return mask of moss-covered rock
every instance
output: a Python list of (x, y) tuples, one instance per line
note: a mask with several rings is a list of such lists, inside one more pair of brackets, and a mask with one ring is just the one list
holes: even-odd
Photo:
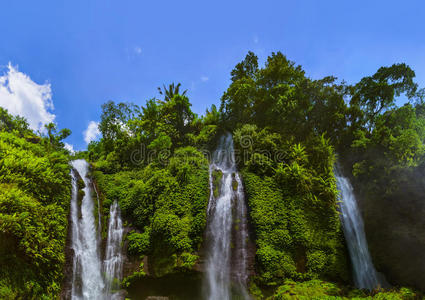
[(244, 184), (246, 188), (252, 223), (256, 234), (257, 256), (260, 282), (264, 284), (279, 284), (285, 278), (292, 278), (298, 280), (321, 278), (348, 281), (350, 277), (346, 250), (338, 216), (335, 205), (328, 205), (311, 207), (307, 198), (298, 197), (285, 194), (284, 190), (270, 177), (262, 178), (249, 172), (243, 171)]
[(222, 171), (218, 169), (216, 169), (212, 171), (212, 175), (213, 193), (214, 197), (218, 197), (221, 186), (221, 182), (223, 175)]

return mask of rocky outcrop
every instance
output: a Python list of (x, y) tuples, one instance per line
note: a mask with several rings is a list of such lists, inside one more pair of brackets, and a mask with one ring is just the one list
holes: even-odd
[(376, 268), (385, 275), (389, 283), (398, 286), (408, 286), (425, 291), (425, 204), (425, 168), (414, 171), (406, 171), (399, 175), (404, 178), (401, 184), (394, 186), (391, 194), (371, 195), (361, 194), (359, 199), (362, 199), (360, 204), (363, 214), (366, 234), (371, 254)]

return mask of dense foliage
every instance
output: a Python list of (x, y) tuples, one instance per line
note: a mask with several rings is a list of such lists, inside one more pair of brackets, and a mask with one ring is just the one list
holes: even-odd
[[(250, 51), (245, 59), (236, 65), (231, 74), (231, 84), (222, 96), (219, 110), (214, 104), (201, 118), (193, 112), (188, 98), (178, 83), (159, 89), (162, 99), (149, 99), (144, 106), (109, 101), (103, 105), (100, 125), (101, 139), (88, 145), (88, 152), (79, 153), (93, 163), (93, 175), (99, 188), (105, 217), (112, 202), (118, 200), (129, 231), (125, 241), (129, 255), (138, 258), (139, 270), (127, 278), (126, 282), (146, 274), (157, 276), (192, 270), (198, 262), (207, 218), (206, 213), (209, 192), (208, 155), (216, 146), (217, 139), (225, 130), (233, 133), (237, 159), (247, 198), (251, 234), (255, 247), (255, 274), (251, 282), (251, 292), (261, 298), (261, 289), (274, 289), (272, 299), (326, 299), (363, 298), (368, 296), (359, 291), (349, 293), (335, 284), (350, 284), (350, 267), (338, 214), (338, 195), (333, 170), (338, 160), (346, 176), (351, 177), (366, 215), (365, 223), (373, 255), (379, 269), (385, 271), (390, 281), (399, 282), (397, 275), (407, 273), (401, 280), (415, 287), (423, 288), (423, 274), (416, 275), (407, 261), (393, 261), (394, 236), (404, 243), (425, 249), (425, 242), (417, 241), (412, 243), (409, 237), (422, 235), (418, 225), (425, 209), (422, 199), (425, 173), (425, 112), (424, 93), (414, 81), (415, 73), (404, 63), (378, 69), (376, 73), (350, 85), (331, 76), (320, 79), (308, 78), (302, 68), (278, 52), (268, 57), (264, 67), (259, 66), (257, 57)], [(47, 124), (43, 134), (32, 132), (23, 118), (10, 116), (5, 109), (0, 108), (0, 298), (54, 298), (59, 293), (63, 267), (68, 208), (70, 196), (69, 155), (61, 141), (71, 133), (66, 129), (58, 131), (54, 124)], [(410, 290), (402, 289), (371, 295), (370, 299), (409, 299), (415, 297)], [(212, 179), (215, 187), (222, 174), (214, 171)], [(147, 256), (148, 266), (140, 261)], [(403, 107), (396, 105), (405, 99)], [(410, 198), (401, 201), (406, 193)]]
[(320, 300), (336, 300), (353, 299), (398, 300), (409, 300), (417, 299), (418, 295), (406, 288), (402, 288), (398, 290), (394, 289), (389, 291), (382, 291), (371, 294), (373, 295), (368, 295), (364, 291), (354, 290), (346, 291), (331, 283), (318, 280), (314, 280), (302, 282), (295, 282), (287, 279), (283, 285), (279, 287), (274, 295), (267, 299), (274, 300), (288, 300), (292, 299), (303, 300), (315, 299)]
[[(326, 133), (327, 125), (321, 122), (320, 116), (329, 113), (336, 125), (345, 119), (345, 115), (334, 113), (340, 106), (345, 109), (341, 91), (327, 86), (333, 79), (326, 79), (316, 82), (306, 78), (301, 68), (288, 61), (281, 53), (274, 54), (268, 59), (265, 68), (259, 70), (256, 57), (250, 52), (244, 61), (236, 66), (232, 73), (232, 83), (222, 99), (221, 109), (225, 123), (234, 130), (234, 137), (237, 148), (250, 210), (251, 222), (255, 233), (257, 272), (256, 283), (271, 285), (282, 283), (284, 279), (305, 280), (317, 278), (348, 281), (350, 276), (344, 242), (337, 211), (337, 191), (333, 171), (335, 160), (334, 149)], [(332, 132), (334, 141), (340, 138)]]
[(217, 110), (214, 108), (200, 119), (190, 110), (190, 104), (187, 97), (179, 93), (179, 86), (171, 85), (169, 89), (164, 88), (164, 100), (153, 99), (146, 102), (146, 106), (139, 107), (131, 104), (109, 102), (104, 105), (100, 126), (103, 139), (89, 146), (89, 157), (94, 160), (94, 174), (103, 196), (103, 204), (106, 212), (113, 200), (118, 200), (124, 216), (133, 229), (127, 236), (129, 254), (138, 257), (149, 256), (149, 271), (152, 275), (160, 276), (177, 271), (191, 270), (198, 259), (197, 252), (200, 248), (206, 223), (206, 209), (208, 201), (208, 161), (202, 151), (212, 144), (217, 132)]
[[(347, 281), (349, 277), (349, 270), (342, 233), (336, 207), (336, 188), (332, 170), (333, 153), (321, 153), (325, 160), (315, 162), (329, 164), (321, 169), (313, 164), (316, 149), (331, 150), (325, 139), (316, 141), (316, 147), (305, 147), (300, 144), (290, 145), (283, 145), (279, 147), (288, 157), (285, 163), (270, 163), (268, 175), (260, 173), (253, 166), (253, 160), (262, 160), (259, 155), (251, 157), (242, 172), (249, 206), (251, 210), (251, 220), (256, 234), (257, 256), (259, 267), (260, 282), (270, 284), (276, 284), (285, 278), (292, 278), (298, 280), (303, 280), (315, 278), (326, 278), (338, 281)], [(241, 134), (246, 133), (245, 127), (235, 133), (236, 142)]]
[(174, 268), (183, 268), (190, 269), (197, 259), (195, 251), (199, 249), (206, 220), (206, 207), (208, 199), (208, 163), (201, 153), (192, 147), (178, 148), (165, 168), (153, 163), (141, 170), (121, 172), (113, 174), (103, 174), (100, 170), (93, 173), (105, 197), (104, 206), (108, 208), (112, 201), (118, 199), (124, 215), (130, 220), (135, 229), (126, 237), (129, 241), (128, 250), (131, 255), (149, 255), (150, 271), (157, 276), (174, 271)]
[[(231, 74), (231, 84), (222, 96), (220, 110), (213, 105), (202, 118), (191, 111), (186, 91), (180, 91), (180, 84), (159, 89), (163, 99), (149, 99), (144, 106), (110, 101), (103, 105), (100, 127), (102, 139), (89, 145), (88, 154), (96, 169), (94, 173), (104, 197), (105, 210), (117, 198), (129, 224), (134, 230), (127, 235), (129, 253), (138, 256), (149, 256), (149, 271), (157, 276), (194, 267), (205, 226), (208, 186), (207, 157), (202, 153), (215, 148), (217, 138), (223, 131), (231, 131), (234, 135), (238, 165), (243, 176), (252, 233), (256, 248), (256, 273), (252, 286), (271, 286), (288, 285), (288, 279), (315, 285), (321, 280), (350, 283), (350, 266), (338, 215), (338, 195), (333, 170), (337, 160), (341, 162), (345, 174), (351, 177), (366, 202), (373, 202), (372, 198), (382, 199), (387, 195), (394, 195), (424, 162), (425, 116), (424, 93), (414, 81), (415, 74), (406, 64), (398, 64), (380, 68), (375, 74), (362, 78), (357, 84), (349, 85), (331, 76), (316, 80), (308, 77), (302, 69), (279, 52), (268, 57), (264, 67), (260, 67), (256, 56), (250, 51), (245, 59), (236, 65)], [(286, 290), (281, 287), (275, 299), (283, 299)], [(407, 103), (399, 108), (396, 104), (399, 99), (408, 99)]]
[(25, 120), (19, 117), (13, 117), (0, 107), (0, 287), (0, 299), (39, 299), (43, 298), (50, 299), (55, 297), (59, 294), (65, 256), (64, 250), (67, 231), (67, 215), (70, 196), (70, 181), (67, 151), (63, 149), (62, 138), (70, 134), (69, 130), (64, 130), (57, 134), (55, 124), (48, 124), (47, 129), (48, 134), (44, 136), (36, 135), (29, 129)]
[(108, 173), (113, 173), (123, 170), (129, 170), (143, 167), (154, 161), (160, 162), (168, 159), (170, 155), (179, 147), (194, 146), (201, 150), (211, 145), (216, 135), (219, 115), (214, 105), (201, 119), (191, 111), (189, 100), (186, 96), (178, 94), (178, 86), (168, 92), (166, 98), (162, 100), (156, 99), (151, 99), (147, 101), (145, 106), (140, 107), (131, 103), (116, 103), (109, 101), (102, 106), (102, 113), (99, 128), (102, 134), (102, 139), (98, 142), (92, 142), (88, 148), (90, 160), (97, 162), (98, 168)]
[[(363, 78), (356, 84), (338, 83), (333, 76), (315, 80), (307, 77), (301, 67), (290, 61), (280, 51), (269, 56), (263, 68), (259, 68), (257, 56), (250, 52), (242, 62), (238, 63), (231, 73), (232, 82), (222, 98), (220, 113), (224, 124), (235, 133), (236, 145), (239, 145), (240, 158), (256, 240), (259, 282), (270, 284), (288, 277), (295, 279), (325, 278), (332, 274), (346, 280), (346, 275), (340, 275), (345, 269), (341, 236), (336, 212), (337, 194), (333, 173), (336, 151), (347, 175), (354, 176), (354, 183), (372, 213), (371, 218), (379, 219), (373, 228), (379, 227), (386, 215), (377, 217), (379, 208), (399, 200), (402, 190), (412, 191), (412, 178), (414, 188), (423, 183), (419, 177), (413, 178), (424, 163), (424, 90), (419, 90), (414, 80), (415, 74), (406, 64), (395, 64), (389, 67), (382, 67), (375, 74)], [(401, 97), (410, 101), (399, 108), (396, 103)], [(379, 252), (380, 257), (385, 257), (384, 252)]]

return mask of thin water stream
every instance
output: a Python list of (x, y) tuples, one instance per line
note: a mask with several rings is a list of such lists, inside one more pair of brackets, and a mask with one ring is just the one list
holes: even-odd
[(337, 186), (339, 190), (341, 203), (340, 204), (340, 215), (349, 252), (353, 268), (353, 276), (356, 287), (371, 290), (383, 285), (379, 278), (379, 275), (375, 269), (369, 252), (362, 219), (353, 190), (353, 187), (347, 178), (339, 174), (338, 170), (335, 171), (337, 182)]

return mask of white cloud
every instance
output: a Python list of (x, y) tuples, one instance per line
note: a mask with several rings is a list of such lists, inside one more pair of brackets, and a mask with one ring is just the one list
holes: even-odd
[(6, 73), (0, 77), (0, 106), (7, 109), (12, 115), (18, 115), (26, 118), (31, 129), (44, 131), (44, 125), (54, 121), (55, 115), (50, 111), (54, 109), (52, 99), (51, 87), (49, 83), (42, 84), (38, 84), (31, 80), (31, 78), (14, 67), (9, 63)]
[(201, 81), (203, 82), (207, 82), (209, 79), (209, 77), (205, 76), (201, 76)]
[(100, 132), (98, 128), (99, 123), (98, 123), (94, 121), (90, 121), (90, 122), (87, 128), (83, 133), (85, 142), (88, 144), (92, 141), (96, 140), (100, 135)]
[(64, 142), (64, 148), (73, 154), (74, 152), (75, 154), (75, 149), (74, 151), (73, 145), (69, 144), (68, 143)]
[(137, 46), (134, 48), (134, 52), (138, 55), (139, 55), (143, 52), (142, 51), (141, 47)]
[(258, 44), (259, 40), (258, 36), (256, 34), (253, 39), (253, 42), (256, 44)]

